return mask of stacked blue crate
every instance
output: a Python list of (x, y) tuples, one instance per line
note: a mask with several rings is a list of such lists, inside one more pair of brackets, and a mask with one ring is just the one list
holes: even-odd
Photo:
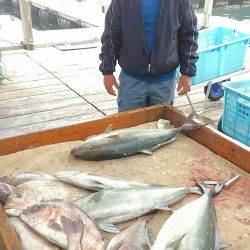
[(196, 64), (197, 68), (197, 76), (192, 78), (192, 84), (194, 85), (224, 76), (243, 69), (246, 56), (246, 52), (250, 38), (249, 34), (242, 33), (232, 29), (223, 28), (222, 26), (217, 28), (201, 30), (199, 33), (198, 43), (199, 45), (199, 50), (198, 50), (200, 57)]
[(250, 147), (250, 80), (246, 80), (248, 81), (229, 82), (223, 85), (224, 86), (225, 94), (224, 106), (222, 120), (222, 131), (226, 134), (235, 139), (240, 141)]

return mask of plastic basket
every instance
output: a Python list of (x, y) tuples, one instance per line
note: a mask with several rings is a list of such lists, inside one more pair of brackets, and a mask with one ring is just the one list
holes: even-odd
[(238, 31), (221, 27), (216, 28), (202, 30), (199, 32), (198, 43), (199, 46), (198, 51), (199, 55), (199, 59), (196, 64), (197, 68), (197, 72), (196, 76), (192, 78), (192, 84), (194, 85), (208, 81), (243, 69), (245, 60), (248, 43), (250, 39), (250, 35), (239, 32)]
[(226, 134), (235, 139), (240, 141), (250, 147), (250, 80), (246, 80), (248, 81), (230, 82), (223, 84), (225, 91), (225, 95), (223, 115), (222, 122), (222, 131)]

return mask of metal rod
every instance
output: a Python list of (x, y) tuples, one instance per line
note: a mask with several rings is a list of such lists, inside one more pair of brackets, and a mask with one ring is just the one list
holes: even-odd
[(192, 102), (190, 97), (188, 93), (187, 92), (186, 96), (192, 109), (192, 111), (195, 111), (195, 109)]
[(204, 102), (203, 106), (200, 112), (196, 113), (199, 114), (203, 114), (206, 107), (207, 101), (211, 90), (212, 82), (213, 81), (209, 81), (207, 86), (208, 86)]
[(241, 176), (240, 175), (236, 175), (236, 176), (230, 179), (225, 182), (224, 183), (224, 188), (227, 189), (228, 188), (237, 182), (241, 179)]

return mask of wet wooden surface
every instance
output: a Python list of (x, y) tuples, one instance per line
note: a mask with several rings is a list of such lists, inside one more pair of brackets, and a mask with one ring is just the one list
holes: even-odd
[[(81, 141), (76, 141), (57, 144), (31, 149), (16, 153), (0, 157), (1, 166), (0, 167), (1, 175), (6, 175), (14, 172), (31, 171), (40, 171), (52, 174), (56, 171), (65, 170), (78, 170), (109, 175), (132, 180), (149, 183), (154, 183), (174, 187), (192, 185), (195, 178), (212, 179), (219, 179), (223, 180), (241, 173), (242, 179), (228, 190), (223, 190), (221, 194), (214, 199), (215, 206), (223, 241), (225, 241), (232, 245), (230, 249), (241, 250), (247, 250), (250, 243), (250, 223), (249, 219), (250, 209), (250, 202), (249, 198), (250, 188), (250, 179), (249, 174), (239, 168), (186, 136), (182, 135), (178, 140), (156, 151), (152, 157), (143, 155), (138, 155), (117, 160), (97, 162), (89, 162), (75, 159), (70, 155), (70, 150), (76, 146), (81, 144)], [(162, 211), (157, 213), (149, 223), (149, 227), (155, 237), (162, 226), (171, 213), (167, 211)], [(176, 209), (199, 197), (196, 195), (190, 195), (186, 198), (172, 207)], [(141, 125), (145, 128), (155, 128), (155, 123)], [(134, 222), (132, 221), (118, 225), (123, 228)]]
[[(102, 83), (102, 76), (98, 70), (99, 61), (98, 56), (100, 48), (84, 50), (68, 51), (61, 51), (55, 48), (51, 47), (30, 51), (20, 50), (3, 52), (2, 64), (6, 80), (0, 81), (0, 138), (4, 138), (50, 129), (60, 126), (75, 124), (90, 120), (97, 119), (117, 112), (116, 98), (107, 93)], [(215, 102), (209, 101), (205, 114), (206, 117), (210, 118), (210, 122), (216, 126), (222, 112), (222, 100)], [(191, 92), (190, 96), (196, 108), (201, 108), (204, 97), (203, 87), (199, 87)], [(185, 113), (189, 113), (191, 109), (185, 96), (183, 97), (176, 97), (175, 105)]]

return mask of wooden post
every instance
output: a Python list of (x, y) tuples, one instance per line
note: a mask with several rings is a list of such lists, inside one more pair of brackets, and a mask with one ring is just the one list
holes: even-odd
[(214, 0), (205, 0), (204, 11), (203, 21), (202, 26), (203, 29), (209, 27), (209, 23), (210, 19), (212, 13), (213, 5)]
[(32, 22), (31, 13), (30, 4), (29, 0), (19, 0), (22, 24), (24, 39), (23, 43), (26, 49), (30, 50), (34, 49), (33, 39)]

